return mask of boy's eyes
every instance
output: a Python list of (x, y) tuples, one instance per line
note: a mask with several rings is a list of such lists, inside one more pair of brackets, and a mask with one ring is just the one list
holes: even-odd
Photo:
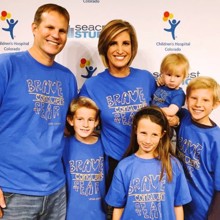
[(80, 121), (84, 119), (80, 118), (76, 118), (76, 120), (79, 120)]
[(89, 119), (89, 121), (95, 121), (95, 119)]
[[(190, 98), (194, 100), (197, 100), (199, 98), (191, 96)], [(202, 101), (207, 102), (211, 101), (208, 99), (202, 99)]]
[(193, 100), (197, 100), (197, 97), (190, 96), (192, 97), (189, 97)]
[[(90, 119), (87, 120), (89, 121), (95, 121), (95, 119), (94, 118), (90, 118)], [(82, 120), (86, 120), (83, 118), (75, 118), (80, 121)]]

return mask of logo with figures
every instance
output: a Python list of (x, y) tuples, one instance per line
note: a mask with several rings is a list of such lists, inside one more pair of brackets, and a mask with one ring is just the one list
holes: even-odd
[(1, 14), (0, 20), (4, 22), (4, 26), (6, 26), (1, 29), (4, 31), (9, 32), (11, 39), (14, 39), (14, 28), (15, 26), (18, 22), (18, 20), (15, 21), (12, 17), (11, 13), (10, 13), (6, 11), (2, 11)]
[(92, 77), (93, 73), (96, 71), (97, 67), (93, 67), (91, 64), (90, 60), (89, 60), (85, 58), (81, 58), (80, 63), (80, 68), (81, 68), (86, 70), (86, 74), (80, 76), (84, 78), (88, 78)]
[(170, 32), (173, 40), (177, 39), (176, 38), (175, 32), (177, 27), (180, 23), (180, 19), (178, 22), (175, 18), (174, 20), (174, 15), (171, 13), (167, 11), (165, 11), (163, 15), (163, 20), (164, 22), (168, 22), (169, 26), (168, 28), (164, 28), (164, 31), (169, 32)]

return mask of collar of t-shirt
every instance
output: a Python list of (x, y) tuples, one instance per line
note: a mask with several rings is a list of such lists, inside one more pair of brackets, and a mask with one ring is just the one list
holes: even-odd
[(207, 125), (201, 124), (196, 122), (191, 119), (192, 123), (196, 126), (201, 128), (205, 128), (206, 129), (216, 127), (217, 125), (215, 122), (210, 119), (210, 121), (212, 125)]

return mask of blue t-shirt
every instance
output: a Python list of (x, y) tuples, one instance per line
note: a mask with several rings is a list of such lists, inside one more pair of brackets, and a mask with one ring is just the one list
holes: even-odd
[(92, 144), (87, 144), (80, 142), (74, 137), (66, 138), (66, 146), (64, 152), (63, 158), (65, 167), (67, 182), (67, 220), (95, 220), (93, 219), (101, 220), (105, 220), (106, 216), (104, 210), (105, 182), (104, 167), (104, 153), (102, 144), (100, 138), (96, 143)]
[(56, 191), (65, 184), (65, 177), (61, 159), (64, 147), (64, 140), (63, 135), (66, 119), (66, 115), (71, 99), (77, 96), (77, 86), (75, 77), (69, 69), (55, 62), (52, 66), (46, 66), (41, 64), (31, 57), (28, 51), (15, 53), (5, 54), (0, 54), (0, 187), (6, 192), (41, 196), (50, 194)]
[(122, 215), (121, 220), (153, 219), (162, 220), (175, 220), (174, 206), (181, 206), (191, 201), (191, 198), (188, 187), (182, 167), (178, 160), (172, 157), (171, 159), (173, 174), (173, 179), (169, 183), (165, 174), (160, 182), (161, 162), (157, 159), (142, 159), (133, 154), (125, 159), (121, 160), (115, 170), (111, 185), (106, 197), (106, 203), (114, 207), (124, 208), (124, 211)]
[(90, 78), (86, 80), (80, 91), (80, 96), (84, 96), (89, 97), (95, 101), (101, 111), (101, 115), (102, 123), (101, 137), (103, 142), (105, 153), (109, 156), (117, 160), (121, 159), (129, 143), (131, 130), (131, 127), (134, 114), (141, 108), (146, 105), (150, 105), (153, 95), (156, 89), (156, 83), (154, 78), (151, 73), (145, 70), (130, 68), (130, 73), (127, 77), (121, 78), (114, 77), (110, 74), (108, 69), (101, 73), (96, 76)]
[(175, 104), (176, 105), (180, 108), (184, 105), (185, 101), (185, 94), (182, 88), (176, 89), (170, 89), (169, 87), (165, 86), (159, 86), (154, 94), (153, 98), (152, 105), (155, 105), (161, 108), (165, 107), (169, 107), (171, 104)]
[(188, 204), (185, 208), (185, 220), (202, 220), (207, 219), (208, 212), (213, 196), (215, 190), (220, 192), (220, 128), (217, 126), (206, 128), (199, 126), (192, 122), (191, 115), (186, 109), (182, 109), (180, 113), (181, 123), (178, 131), (177, 132), (177, 154), (180, 160), (182, 161), (184, 170), (186, 175), (191, 195), (192, 195), (192, 202)]

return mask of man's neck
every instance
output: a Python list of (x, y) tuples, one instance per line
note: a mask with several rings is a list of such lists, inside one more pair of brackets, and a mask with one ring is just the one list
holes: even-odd
[(55, 56), (53, 57), (47, 55), (42, 53), (41, 51), (33, 46), (32, 46), (29, 50), (30, 55), (36, 60), (40, 63), (47, 66), (51, 66), (53, 65)]

